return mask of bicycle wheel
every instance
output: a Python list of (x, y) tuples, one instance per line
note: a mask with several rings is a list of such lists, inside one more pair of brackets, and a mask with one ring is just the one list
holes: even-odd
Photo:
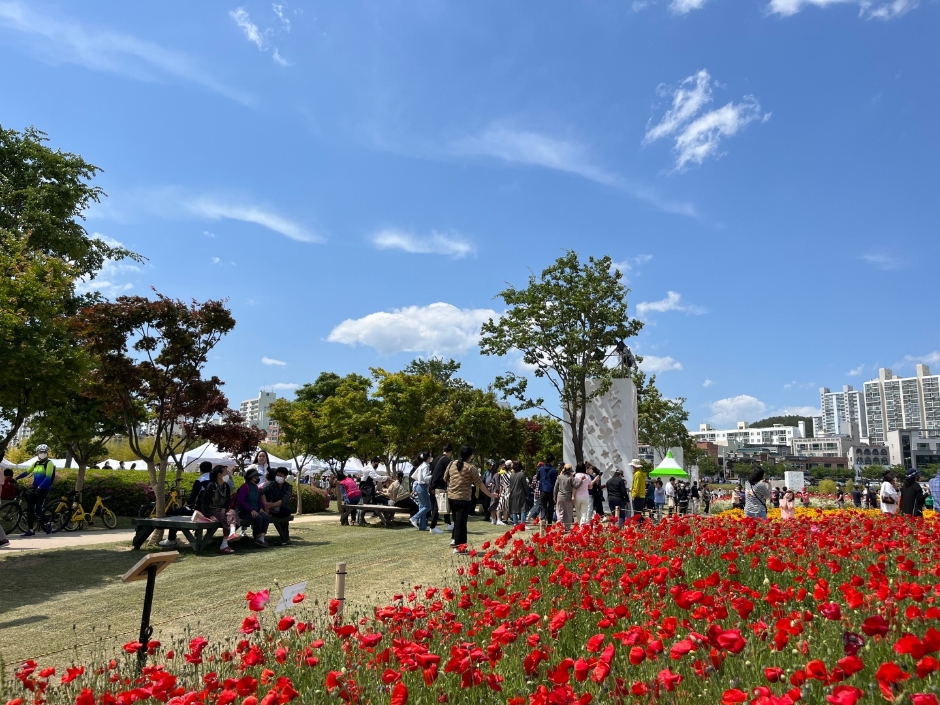
[(47, 520), (51, 525), (54, 531), (61, 530), (70, 517), (68, 505), (60, 500), (56, 500), (43, 507)]
[(0, 508), (0, 525), (6, 533), (12, 533), (17, 532), (22, 518), (22, 511), (16, 502), (11, 502)]
[(107, 528), (112, 529), (116, 528), (117, 524), (117, 518), (114, 512), (109, 509), (102, 507), (102, 519), (104, 524)]
[[(63, 527), (66, 531), (72, 532), (77, 531), (83, 528), (85, 524), (84, 518), (86, 515), (80, 504), (76, 505), (75, 509), (70, 511), (70, 513), (65, 520)], [(75, 520), (76, 516), (81, 517), (81, 519)]]

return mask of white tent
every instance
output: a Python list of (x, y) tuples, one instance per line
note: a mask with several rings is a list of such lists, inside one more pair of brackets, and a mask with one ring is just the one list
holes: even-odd
[(204, 461), (208, 461), (215, 465), (221, 465), (231, 467), (236, 467), (237, 463), (233, 457), (227, 453), (223, 453), (213, 444), (208, 442), (198, 447), (190, 450), (183, 454), (183, 463), (185, 471), (197, 471), (200, 463)]
[(0, 459), (0, 469), (3, 469), (16, 467), (16, 465), (10, 462), (4, 458), (5, 459)]
[[(12, 466), (21, 469), (27, 469), (33, 465), (38, 460), (38, 456), (35, 456), (19, 464)], [(66, 459), (52, 459), (52, 463), (56, 469), (64, 469), (66, 466)], [(77, 464), (73, 462), (73, 467), (77, 468)]]
[(131, 465), (135, 465), (135, 470), (146, 470), (147, 466), (145, 461), (141, 459), (137, 459), (128, 461), (120, 461), (112, 458), (108, 458), (94, 466), (100, 469), (107, 465), (114, 470), (120, 469), (120, 463), (124, 462), (124, 469), (131, 470)]

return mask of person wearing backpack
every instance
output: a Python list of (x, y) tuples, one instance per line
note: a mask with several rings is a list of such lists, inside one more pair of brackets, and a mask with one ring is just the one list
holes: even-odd
[(48, 456), (49, 447), (45, 444), (41, 444), (36, 447), (37, 455), (37, 460), (23, 473), (15, 479), (20, 480), (32, 474), (33, 478), (33, 483), (26, 497), (27, 505), (27, 531), (20, 536), (24, 537), (35, 536), (34, 526), (37, 519), (47, 535), (52, 533), (51, 523), (47, 520), (44, 510), (44, 504), (55, 478), (55, 467), (52, 460)]
[[(195, 511), (199, 510), (202, 503), (202, 494), (210, 481), (210, 473), (212, 469), (212, 463), (208, 461), (202, 461), (199, 466), (200, 475), (194, 483), (191, 489), (186, 505), (182, 508), (173, 513), (174, 515), (181, 516), (192, 515)], [(159, 546), (165, 548), (176, 548), (178, 544), (177, 539), (178, 529), (169, 529), (167, 538), (159, 542)]]

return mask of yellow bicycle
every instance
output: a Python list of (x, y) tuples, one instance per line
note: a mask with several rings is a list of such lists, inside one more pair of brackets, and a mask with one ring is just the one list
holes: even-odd
[[(165, 509), (165, 516), (173, 516), (173, 510), (182, 509), (182, 504), (179, 499), (180, 489), (180, 484), (178, 480), (176, 484), (169, 494), (169, 498), (166, 500)], [(152, 518), (156, 518), (156, 503), (154, 503), (150, 516)]]
[(84, 527), (85, 523), (93, 524), (93, 520), (96, 514), (100, 512), (102, 521), (107, 528), (112, 529), (117, 527), (117, 518), (114, 512), (104, 506), (103, 499), (110, 499), (110, 496), (103, 498), (96, 492), (96, 500), (90, 512), (85, 511), (81, 503), (81, 494), (73, 492), (72, 513), (70, 519), (66, 524), (64, 528), (68, 531), (75, 531), (80, 530)]

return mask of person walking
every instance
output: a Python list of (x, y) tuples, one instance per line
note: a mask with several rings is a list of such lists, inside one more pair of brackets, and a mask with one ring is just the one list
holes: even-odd
[(414, 464), (415, 469), (412, 475), (412, 486), (418, 506), (418, 510), (410, 519), (410, 523), (418, 529), (423, 531), (427, 529), (427, 517), (431, 510), (431, 503), (429, 491), (429, 486), (431, 474), (430, 466), (428, 462), (429, 453), (424, 452), (419, 455)]
[[(493, 486), (492, 481), (496, 473), (496, 465), (494, 459), (488, 459), (486, 462), (486, 468), (482, 475), (483, 482), (491, 491)], [(489, 497), (485, 495), (479, 498), (484, 517), (491, 514), (491, 501)]]
[(667, 516), (670, 516), (676, 513), (677, 508), (676, 495), (676, 489), (675, 478), (670, 478), (665, 487), (665, 504)]
[(558, 519), (563, 524), (566, 531), (570, 530), (573, 524), (573, 515), (574, 505), (573, 500), (575, 488), (575, 478), (570, 464), (564, 464), (562, 473), (558, 476), (554, 486), (553, 499), (553, 504), (557, 507)]
[(534, 520), (540, 515), (541, 507), (541, 493), (539, 487), (539, 480), (536, 472), (529, 481), (529, 490), (532, 497), (532, 505), (527, 514), (527, 520)]
[(690, 501), (690, 508), (693, 515), (698, 513), (700, 496), (698, 482), (694, 480), (689, 491)]
[(590, 463), (585, 463), (588, 474), (592, 478), (590, 488), (590, 492), (592, 503), (592, 516), (596, 515), (602, 518), (605, 516), (604, 503), (603, 481), (601, 471)]
[(23, 533), (22, 537), (35, 536), (34, 526), (38, 517), (38, 526), (42, 527), (47, 535), (52, 533), (52, 525), (47, 519), (44, 510), (44, 504), (55, 478), (55, 467), (53, 461), (48, 456), (48, 445), (40, 444), (36, 447), (37, 458), (27, 470), (15, 478), (19, 481), (32, 473), (32, 485), (26, 496), (27, 508), (27, 531)]
[(763, 481), (764, 473), (763, 468), (757, 468), (751, 475), (744, 486), (745, 500), (745, 517), (749, 517), (763, 520), (767, 520), (767, 509), (766, 502), (770, 495), (770, 487)]
[(512, 472), (510, 476), (509, 499), (509, 513), (510, 523), (514, 525), (524, 523), (525, 519), (528, 490), (528, 481), (522, 467), (522, 463), (515, 460), (512, 464)]
[(655, 483), (654, 496), (655, 512), (657, 521), (661, 520), (666, 500), (665, 488), (664, 488), (662, 480), (657, 479)]
[(928, 489), (931, 497), (934, 511), (940, 510), (940, 473), (938, 473), (928, 481)]
[(465, 445), (460, 448), (459, 454), (460, 460), (450, 462), (443, 475), (443, 479), (447, 487), (447, 497), (452, 515), (453, 526), (451, 544), (455, 553), (465, 556), (468, 552), (466, 548), (467, 540), (467, 523), (469, 515), (471, 488), (475, 485), (484, 495), (491, 495), (490, 491), (484, 485), (477, 469), (470, 461), (473, 455), (472, 447)]
[(702, 499), (703, 509), (703, 514), (708, 515), (710, 511), (710, 506), (712, 494), (707, 482), (704, 482), (701, 488)]
[(574, 480), (574, 489), (572, 498), (574, 507), (574, 517), (575, 521), (583, 526), (590, 523), (591, 515), (591, 504), (590, 489), (592, 478), (586, 473), (586, 467), (584, 463), (578, 463), (575, 469)]
[(787, 488), (779, 502), (780, 514), (780, 519), (782, 520), (795, 519), (795, 505), (796, 503), (794, 490)]
[(643, 518), (643, 512), (646, 502), (646, 485), (648, 476), (640, 459), (634, 457), (630, 464), (633, 470), (633, 477), (630, 495), (633, 516), (638, 522), (642, 522)]
[(854, 507), (860, 509), (862, 505), (862, 492), (858, 485), (854, 483), (851, 495)]
[[(443, 448), (441, 454), (435, 458), (431, 465), (431, 476), (430, 485), (432, 506), (430, 515), (429, 532), (437, 534), (444, 532), (436, 527), (441, 513), (450, 518), (449, 513), (440, 511), (441, 506), (447, 506), (447, 483), (443, 478), (453, 456), (453, 449), (451, 443), (446, 443)], [(452, 525), (448, 524), (447, 529), (452, 531)]]
[(845, 493), (844, 486), (840, 485), (837, 487), (836, 498), (837, 509), (844, 509), (845, 501)]
[(688, 513), (689, 497), (689, 491), (686, 482), (679, 482), (676, 491), (676, 496), (679, 514), (684, 515)]
[(898, 506), (899, 494), (894, 485), (895, 476), (894, 472), (889, 470), (883, 474), (883, 481), (880, 490), (880, 509), (883, 514), (896, 514), (898, 510)]
[(924, 505), (924, 493), (919, 480), (920, 472), (915, 468), (909, 468), (906, 473), (904, 483), (900, 492), (900, 508), (901, 514), (913, 517), (922, 517)]
[(627, 517), (626, 505), (629, 494), (623, 475), (623, 470), (615, 467), (613, 476), (606, 482), (607, 499), (610, 510), (613, 516), (618, 517), (619, 526), (623, 526)]
[(539, 485), (541, 512), (541, 519), (549, 525), (554, 521), (555, 507), (555, 488), (558, 477), (558, 472), (552, 465), (555, 459), (553, 453), (548, 453), (544, 463), (538, 470), (537, 475)]
[(509, 519), (510, 478), (510, 473), (512, 465), (511, 461), (507, 460), (501, 462), (498, 475), (499, 487), (499, 495), (496, 525), (503, 526)]

